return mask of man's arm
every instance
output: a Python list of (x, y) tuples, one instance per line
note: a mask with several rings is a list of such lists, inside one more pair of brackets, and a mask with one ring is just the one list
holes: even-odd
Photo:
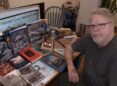
[(68, 45), (65, 50), (65, 59), (67, 64), (68, 72), (69, 81), (75, 83), (77, 83), (79, 80), (78, 74), (76, 68), (75, 68), (73, 63), (73, 59), (72, 56), (73, 58), (73, 53), (74, 53), (72, 49), (71, 45)]

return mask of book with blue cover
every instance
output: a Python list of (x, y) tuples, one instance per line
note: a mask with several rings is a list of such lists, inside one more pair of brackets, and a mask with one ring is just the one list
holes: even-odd
[(22, 26), (22, 27), (16, 29), (9, 32), (10, 41), (12, 49), (14, 53), (14, 55), (16, 55), (17, 56), (19, 51), (28, 46), (30, 46), (30, 44), (28, 36), (26, 32), (27, 28), (26, 26)]
[(53, 68), (59, 72), (62, 72), (66, 67), (66, 63), (64, 58), (63, 60), (63, 57), (59, 54), (57, 52), (53, 52), (45, 56), (41, 59), (41, 61)]

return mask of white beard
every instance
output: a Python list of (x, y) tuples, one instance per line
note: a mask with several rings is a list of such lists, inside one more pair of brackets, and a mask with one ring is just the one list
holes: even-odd
[(92, 37), (94, 42), (98, 45), (100, 46), (104, 44), (104, 42), (103, 37), (99, 36), (95, 37)]

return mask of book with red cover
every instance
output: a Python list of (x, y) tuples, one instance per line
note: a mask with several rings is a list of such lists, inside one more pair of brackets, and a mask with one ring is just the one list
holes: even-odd
[(34, 62), (41, 58), (43, 55), (42, 53), (36, 50), (31, 47), (27, 47), (23, 49), (24, 50), (19, 51), (19, 54), (25, 58), (29, 61), (33, 63)]
[(4, 62), (0, 64), (0, 76), (4, 76), (15, 69), (9, 62)]

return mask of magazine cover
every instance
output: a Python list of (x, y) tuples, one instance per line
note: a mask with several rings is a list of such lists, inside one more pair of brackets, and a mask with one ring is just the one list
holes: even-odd
[(19, 51), (19, 54), (26, 59), (32, 63), (41, 58), (42, 56), (43, 58), (43, 54), (40, 52), (36, 50), (31, 47), (27, 47), (23, 49), (24, 50)]
[(55, 77), (58, 73), (56, 70), (44, 63), (39, 60), (37, 61), (36, 62), (32, 64), (33, 69), (34, 68), (44, 75), (46, 77), (40, 82), (45, 85), (46, 84), (51, 80), (54, 78), (52, 77)]
[(42, 83), (41, 82), (45, 77), (45, 75), (44, 75), (35, 68), (34, 68), (30, 65), (24, 67), (20, 69), (19, 70), (19, 71), (22, 77), (25, 78), (29, 83), (30, 81), (31, 86), (41, 86)]
[(4, 76), (15, 69), (14, 68), (9, 62), (4, 62), (0, 64), (0, 76)]
[(28, 31), (28, 35), (31, 43), (34, 48), (39, 47), (39, 46), (44, 40), (44, 35), (45, 37), (47, 27), (44, 27), (48, 25), (42, 20), (39, 20), (37, 21), (36, 21), (32, 23), (27, 26)]
[(29, 61), (25, 59), (20, 56), (17, 56), (9, 60), (10, 63), (17, 69), (18, 69), (30, 63), (29, 62)]
[(59, 72), (62, 72), (66, 67), (66, 63), (64, 59), (63, 60), (63, 56), (62, 58), (61, 55), (55, 52), (51, 53), (45, 56), (41, 59), (41, 61), (55, 69)]
[(30, 45), (28, 37), (26, 33), (26, 29), (27, 27), (26, 26), (22, 26), (22, 27), (16, 29), (9, 32), (9, 36), (11, 41), (11, 44), (14, 54), (17, 55), (19, 51), (23, 49), (25, 47), (29, 46)]
[(21, 76), (18, 70), (15, 70), (9, 73), (3, 77), (0, 77), (0, 82), (1, 82), (3, 86), (33, 86), (27, 81), (29, 80), (27, 80)]
[(0, 64), (7, 61), (14, 56), (13, 55), (13, 54), (11, 49), (9, 48), (5, 39), (5, 37), (6, 36), (2, 35), (0, 37)]

